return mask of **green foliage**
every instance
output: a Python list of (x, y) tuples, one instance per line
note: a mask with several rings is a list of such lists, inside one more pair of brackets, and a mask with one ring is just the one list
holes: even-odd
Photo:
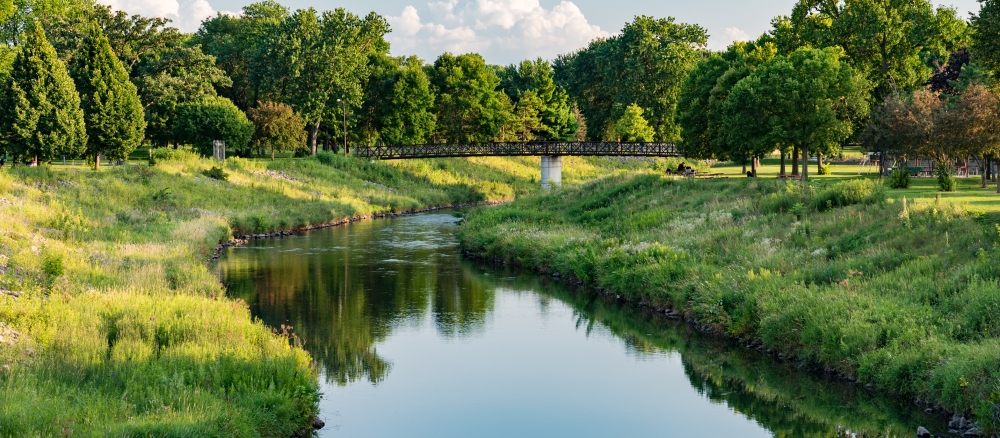
[(108, 40), (96, 24), (90, 26), (87, 33), (74, 57), (71, 72), (81, 97), (81, 105), (86, 123), (87, 135), (86, 153), (95, 159), (95, 167), (99, 166), (99, 162), (96, 158), (103, 155), (112, 160), (124, 160), (143, 141), (145, 127), (144, 112), (135, 86), (130, 82), (128, 73), (112, 51)]
[(226, 73), (216, 67), (214, 58), (203, 53), (199, 47), (171, 46), (142, 57), (133, 69), (133, 80), (136, 84), (146, 113), (147, 126), (146, 135), (150, 141), (162, 144), (180, 140), (174, 136), (177, 132), (175, 121), (180, 105), (197, 102), (203, 99), (216, 96), (216, 88), (224, 88), (232, 84)]
[(982, 0), (979, 12), (971, 17), (971, 27), (975, 30), (971, 37), (970, 53), (977, 63), (982, 65), (993, 74), (994, 78), (998, 78), (1000, 71), (1000, 3), (996, 0)]
[(5, 108), (0, 115), (0, 151), (13, 157), (15, 162), (26, 162), (36, 158), (42, 162), (48, 162), (60, 155), (75, 157), (82, 152), (87, 142), (87, 136), (83, 112), (80, 108), (80, 98), (63, 62), (58, 59), (41, 26), (35, 22), (26, 33), (24, 43), (20, 46), (9, 75), (0, 86), (0, 107)]
[(910, 91), (922, 85), (933, 72), (934, 62), (945, 63), (949, 53), (967, 45), (969, 32), (965, 20), (960, 17), (955, 9), (944, 7), (935, 8), (928, 0), (903, 0), (884, 3), (861, 1), (828, 2), (817, 0), (800, 0), (791, 13), (789, 40), (797, 40), (790, 49), (809, 46), (817, 48), (835, 46), (842, 48), (848, 63), (871, 82), (875, 98), (880, 99), (895, 90)]
[(202, 170), (202, 174), (210, 178), (221, 181), (228, 181), (228, 173), (224, 171), (221, 167), (216, 166), (212, 166), (212, 167), (203, 171)]
[(632, 142), (637, 141), (650, 141), (654, 138), (655, 132), (643, 116), (644, 110), (636, 104), (630, 104), (623, 115), (614, 125), (613, 135), (605, 139), (611, 141), (615, 141), (619, 140)]
[[(766, 124), (760, 123), (760, 106), (765, 103), (752, 87), (743, 87), (733, 101), (742, 101), (724, 106), (738, 83), (756, 69), (760, 64), (774, 58), (776, 51), (774, 45), (764, 41), (748, 42), (736, 42), (723, 53), (711, 55), (703, 60), (690, 71), (681, 92), (678, 120), (683, 138), (680, 147), (686, 156), (701, 158), (716, 158), (740, 161), (749, 160), (750, 156), (773, 151), (776, 145), (767, 138)], [(736, 134), (732, 129), (747, 130)], [(787, 145), (777, 144), (783, 150)]]
[(939, 163), (935, 170), (938, 186), (941, 191), (952, 192), (956, 190), (957, 186), (957, 182), (954, 177), (955, 168), (953, 163), (950, 160), (945, 162)]
[(221, 140), (226, 142), (227, 150), (241, 150), (247, 147), (254, 132), (254, 126), (247, 118), (245, 114), (226, 98), (216, 96), (205, 98), (197, 102), (183, 104), (178, 106), (175, 124), (175, 136), (178, 140), (193, 145), (203, 156), (212, 156), (213, 140)]
[[(526, 60), (517, 65), (510, 65), (499, 70), (500, 82), (499, 86), (514, 103), (517, 109), (522, 140), (531, 137), (546, 141), (571, 141), (579, 128), (579, 124), (573, 115), (568, 94), (562, 87), (555, 84), (553, 68), (548, 61), (539, 58), (534, 61)], [(537, 116), (527, 116), (531, 123), (523, 123), (526, 118), (524, 112), (537, 112)], [(527, 98), (530, 102), (521, 102)], [(524, 111), (526, 106), (531, 111)]]
[[(435, 129), (434, 94), (422, 60), (414, 56), (407, 58), (394, 58), (384, 55), (373, 56), (373, 71), (366, 85), (364, 103), (354, 135), (369, 144), (379, 138), (384, 142), (390, 144), (420, 144), (428, 142)], [(341, 127), (335, 123), (336, 131), (342, 136)]]
[(255, 108), (251, 108), (248, 112), (249, 119), (254, 123), (253, 145), (262, 153), (269, 149), (273, 158), (275, 151), (292, 150), (305, 147), (306, 136), (304, 121), (296, 114), (290, 106), (284, 104), (272, 102), (259, 102)]
[(911, 181), (910, 172), (904, 168), (898, 168), (893, 170), (887, 183), (888, 187), (894, 189), (904, 189), (909, 188)]
[(676, 22), (674, 18), (657, 19), (647, 16), (638, 16), (625, 26), (620, 34), (606, 39), (596, 39), (580, 51), (559, 57), (554, 64), (556, 82), (565, 88), (586, 117), (589, 137), (599, 139), (612, 130), (615, 121), (621, 117), (629, 104), (637, 104), (647, 111), (647, 118), (655, 133), (654, 141), (673, 141), (678, 139), (680, 132), (675, 119), (682, 84), (689, 71), (702, 57), (708, 38), (706, 30), (700, 26)]
[(352, 108), (361, 107), (363, 102), (363, 86), (369, 75), (368, 61), (373, 56), (387, 53), (389, 48), (383, 37), (390, 30), (385, 18), (373, 13), (361, 18), (343, 8), (318, 13), (314, 8), (297, 10), (274, 25), (264, 27), (265, 32), (250, 61), (250, 79), (257, 90), (257, 99), (283, 102), (292, 106), (310, 126), (309, 143), (315, 155), (318, 130), (322, 121), (334, 119), (334, 115), (342, 115), (339, 98)]
[(47, 284), (51, 286), (54, 281), (65, 273), (65, 269), (62, 255), (46, 250), (43, 255), (41, 270), (45, 277)]
[[(731, 144), (739, 151), (735, 156), (749, 159), (772, 151), (775, 145), (798, 145), (806, 158), (811, 148), (815, 152), (828, 154), (853, 133), (853, 119), (868, 115), (867, 82), (843, 61), (843, 52), (835, 48), (822, 49), (798, 49), (787, 57), (778, 56), (762, 64), (751, 74), (735, 85), (723, 105), (724, 124)], [(808, 179), (808, 166), (803, 166), (802, 179)]]
[(495, 71), (488, 66), (482, 56), (475, 54), (466, 54), (455, 56), (446, 52), (436, 60), (429, 74), (431, 83), (437, 95), (435, 106), (437, 121), (437, 136), (449, 142), (475, 142), (490, 141), (500, 134), (502, 129), (512, 117), (510, 100), (503, 92), (498, 90), (500, 80)]

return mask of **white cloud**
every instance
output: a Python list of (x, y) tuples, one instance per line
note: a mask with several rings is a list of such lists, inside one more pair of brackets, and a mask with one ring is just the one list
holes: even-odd
[(713, 50), (724, 50), (734, 42), (741, 41), (748, 41), (752, 39), (748, 33), (736, 27), (728, 27), (724, 29), (724, 37), (720, 38), (715, 37), (711, 38), (710, 37), (709, 48)]
[(204, 19), (215, 15), (217, 13), (206, 0), (98, 0), (98, 2), (111, 6), (113, 10), (122, 10), (130, 14), (163, 17), (172, 20), (172, 25), (185, 32), (193, 32), (197, 30)]
[(595, 37), (607, 37), (608, 33), (590, 23), (574, 3), (564, 0), (550, 9), (542, 8), (538, 0), (449, 0), (428, 3), (427, 12), (431, 19), (422, 19), (415, 6), (406, 6), (399, 16), (386, 17), (394, 30), (388, 37), (395, 55), (416, 54), (429, 62), (445, 51), (457, 54), (475, 52), (482, 54), (488, 62), (504, 64), (537, 57), (549, 59), (585, 46)]

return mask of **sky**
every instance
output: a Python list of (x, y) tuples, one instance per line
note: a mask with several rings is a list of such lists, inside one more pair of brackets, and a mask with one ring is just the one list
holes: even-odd
[[(790, 13), (796, 0), (657, 0), (434, 0), (429, 2), (418, 0), (278, 0), (291, 9), (311, 7), (321, 10), (343, 7), (361, 16), (373, 11), (387, 18), (393, 31), (387, 36), (393, 56), (416, 55), (431, 63), (442, 52), (462, 53), (475, 52), (482, 54), (490, 64), (507, 64), (540, 57), (548, 60), (583, 47), (593, 38), (613, 35), (635, 16), (674, 17), (680, 22), (698, 24), (706, 28), (710, 34), (709, 49), (722, 50), (733, 41), (752, 39), (768, 30), (773, 17)], [(97, 0), (130, 13), (170, 18), (181, 31), (196, 31), (202, 19), (220, 13), (238, 13), (242, 7), (257, 0)], [(963, 18), (978, 10), (977, 0), (931, 0), (939, 4), (955, 7)]]

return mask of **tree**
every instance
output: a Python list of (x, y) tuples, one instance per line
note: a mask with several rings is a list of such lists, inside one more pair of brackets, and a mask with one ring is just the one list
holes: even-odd
[(130, 82), (127, 71), (113, 52), (107, 39), (96, 23), (91, 26), (79, 49), (73, 58), (71, 72), (81, 99), (81, 105), (86, 125), (87, 139), (86, 150), (88, 156), (93, 157), (95, 169), (99, 168), (101, 154), (113, 160), (124, 160), (143, 140), (145, 127), (144, 112), (135, 86)]
[(179, 105), (199, 101), (203, 98), (217, 96), (216, 90), (230, 85), (231, 81), (224, 72), (216, 67), (214, 58), (203, 53), (199, 46), (188, 47), (172, 46), (144, 56), (134, 70), (134, 79), (144, 108), (147, 123), (146, 136), (150, 141), (163, 144), (178, 140), (174, 137), (174, 119)]
[(527, 91), (520, 95), (520, 98), (515, 106), (515, 113), (512, 119), (514, 123), (513, 127), (517, 137), (521, 141), (532, 141), (537, 139), (536, 134), (544, 129), (542, 114), (545, 108), (545, 102), (533, 91)]
[(220, 13), (204, 21), (198, 31), (193, 42), (201, 45), (204, 52), (215, 57), (218, 67), (226, 72), (232, 80), (232, 86), (220, 92), (229, 98), (241, 109), (249, 109), (256, 101), (258, 91), (253, 83), (251, 72), (254, 54), (263, 39), (289, 15), (289, 9), (271, 0), (267, 0), (243, 7), (241, 16), (234, 16)]
[(178, 105), (174, 127), (176, 138), (185, 143), (193, 145), (203, 155), (208, 156), (212, 155), (214, 140), (221, 140), (226, 142), (227, 150), (244, 151), (249, 143), (254, 133), (254, 124), (250, 122), (245, 114), (228, 99), (217, 96), (208, 96), (198, 101)]
[(719, 53), (714, 53), (701, 61), (690, 71), (680, 94), (677, 117), (677, 121), (681, 129), (682, 140), (678, 147), (685, 157), (696, 159), (707, 159), (720, 158), (722, 152), (714, 148), (715, 133), (719, 130), (713, 128), (709, 115), (711, 95), (720, 77), (728, 71), (731, 67), (730, 63)]
[(518, 65), (511, 65), (498, 70), (501, 81), (499, 86), (518, 108), (535, 106), (535, 101), (525, 105), (521, 105), (522, 96), (529, 93), (539, 100), (538, 112), (539, 120), (537, 126), (533, 127), (530, 136), (544, 140), (571, 140), (580, 126), (573, 114), (568, 95), (562, 87), (555, 84), (552, 66), (548, 61), (539, 58), (534, 61), (525, 60)]
[(561, 56), (555, 64), (557, 82), (565, 88), (586, 117), (592, 137), (597, 137), (613, 128), (615, 121), (621, 117), (628, 106), (634, 103), (645, 109), (646, 117), (656, 133), (655, 139), (662, 141), (679, 140), (680, 132), (675, 117), (682, 85), (690, 70), (703, 56), (708, 37), (706, 30), (700, 26), (674, 22), (674, 18), (658, 19), (641, 15), (624, 27), (621, 34), (610, 38), (594, 40), (588, 47), (573, 54)]
[(512, 116), (510, 101), (498, 88), (500, 81), (494, 70), (487, 66), (484, 59), (479, 54), (467, 54), (456, 56), (446, 52), (438, 58), (430, 70), (430, 81), (437, 95), (436, 103), (437, 133), (444, 141), (458, 143), (490, 141), (497, 137)]
[(270, 28), (255, 52), (251, 64), (250, 77), (258, 91), (258, 96), (290, 104), (309, 124), (309, 142), (313, 155), (317, 150), (317, 138), (322, 121), (340, 113), (339, 99), (354, 108), (360, 107), (363, 100), (363, 84), (367, 82), (369, 71), (367, 63), (371, 54), (388, 53), (388, 46), (383, 37), (390, 29), (385, 19), (373, 12), (362, 19), (342, 8), (317, 14), (316, 10), (310, 8), (297, 11)]
[(269, 102), (259, 102), (257, 107), (250, 109), (247, 114), (254, 125), (253, 143), (261, 152), (269, 150), (273, 161), (275, 152), (279, 150), (292, 150), (304, 146), (306, 139), (305, 122), (293, 110), (290, 106), (281, 103)]
[(115, 53), (130, 74), (142, 57), (181, 43), (186, 38), (175, 28), (168, 26), (170, 20), (159, 17), (146, 17), (139, 15), (129, 15), (123, 11), (112, 11), (110, 6), (97, 4), (88, 4), (80, 14), (56, 14), (43, 17), (42, 21), (50, 40), (63, 60), (69, 62), (81, 46), (89, 31), (90, 26), (95, 22), (101, 29)]
[(992, 73), (994, 78), (1000, 78), (1000, 0), (980, 0), (981, 8), (979, 12), (971, 17), (971, 26), (974, 30), (971, 39), (970, 53), (973, 59)]
[(0, 89), (0, 117), (0, 144), (3, 153), (12, 155), (15, 161), (25, 162), (33, 158), (47, 163), (59, 155), (76, 156), (82, 153), (87, 142), (84, 114), (80, 107), (80, 99), (73, 82), (63, 62), (58, 59), (55, 49), (49, 43), (41, 26), (36, 22), (30, 25), (18, 50), (9, 75)]
[(626, 109), (622, 117), (617, 120), (611, 135), (605, 140), (612, 141), (625, 141), (629, 142), (642, 141), (651, 141), (656, 135), (654, 128), (650, 126), (643, 116), (644, 110), (636, 104), (631, 104)]
[[(869, 88), (863, 77), (843, 61), (843, 52), (838, 48), (821, 49), (799, 49), (788, 56), (778, 56), (759, 66), (755, 72), (737, 84), (725, 103), (729, 113), (736, 114), (757, 110), (760, 127), (752, 128), (756, 141), (763, 145), (791, 144), (799, 146), (803, 157), (802, 181), (808, 178), (807, 162), (810, 148), (820, 148), (837, 144), (853, 134), (853, 120), (867, 117), (868, 111), (867, 95)], [(731, 122), (731, 126), (751, 127), (744, 118), (743, 123)], [(751, 92), (755, 94), (752, 99), (742, 97)], [(732, 135), (742, 136), (746, 134), (732, 132)], [(737, 88), (747, 90), (736, 93)]]
[(790, 21), (791, 29), (785, 33), (796, 34), (801, 42), (816, 47), (838, 46), (842, 48), (851, 65), (870, 80), (876, 97), (880, 99), (894, 89), (911, 90), (921, 85), (932, 72), (934, 66), (925, 64), (922, 59), (938, 62), (946, 58), (948, 53), (966, 45), (967, 33), (965, 21), (959, 18), (955, 9), (941, 7), (936, 10), (928, 0), (800, 0), (794, 8)]
[[(736, 85), (756, 70), (757, 66), (775, 56), (777, 50), (772, 42), (763, 39), (756, 42), (736, 42), (729, 47), (726, 52), (713, 54), (703, 60), (691, 71), (682, 90), (677, 118), (683, 133), (681, 148), (687, 156), (694, 158), (711, 158), (728, 159), (747, 164), (748, 160), (755, 164), (759, 154), (748, 151), (746, 138), (731, 135), (731, 129), (725, 125), (726, 111), (724, 104)], [(759, 122), (759, 115), (747, 114), (747, 121)], [(784, 148), (772, 143), (767, 152), (773, 151), (775, 147)], [(745, 108), (755, 108), (752, 103), (744, 103)], [(748, 135), (750, 131), (738, 133)]]
[(410, 57), (403, 64), (396, 74), (392, 84), (391, 96), (386, 104), (381, 135), (384, 140), (391, 144), (419, 144), (428, 142), (435, 129), (436, 119), (433, 112), (434, 108), (435, 98), (429, 79), (424, 69), (423, 61), (416, 57)]

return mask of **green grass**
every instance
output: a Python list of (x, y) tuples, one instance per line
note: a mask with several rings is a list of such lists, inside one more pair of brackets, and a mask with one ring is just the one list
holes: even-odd
[[(209, 179), (202, 172), (216, 164), (187, 152), (159, 149), (155, 168), (140, 161), (93, 171), (80, 164), (0, 169), (0, 344), (0, 436), (227, 436), (287, 437), (307, 427), (318, 403), (317, 371), (308, 353), (297, 346), (296, 338), (253, 319), (244, 302), (228, 297), (206, 262), (218, 244), (237, 235), (286, 230), (354, 217), (473, 202), (508, 200), (538, 191), (538, 158), (485, 158), (373, 162), (326, 153), (319, 158), (271, 160), (228, 159), (223, 166), (228, 181)], [(565, 180), (571, 183), (652, 166), (648, 161), (575, 158), (564, 161)]]
[(780, 351), (800, 362), (814, 364), (910, 399), (929, 400), (955, 412), (978, 415), (986, 423), (993, 422), (1000, 396), (1000, 221), (995, 194), (965, 185), (960, 192), (940, 197), (920, 181), (905, 191), (887, 190), (873, 181), (818, 178), (807, 186), (767, 179), (687, 180), (642, 173), (616, 176), (579, 186), (521, 199), (509, 205), (469, 213), (460, 233), (463, 246), (470, 251), (547, 272), (556, 271), (632, 299), (678, 310), (690, 320), (724, 334)]

